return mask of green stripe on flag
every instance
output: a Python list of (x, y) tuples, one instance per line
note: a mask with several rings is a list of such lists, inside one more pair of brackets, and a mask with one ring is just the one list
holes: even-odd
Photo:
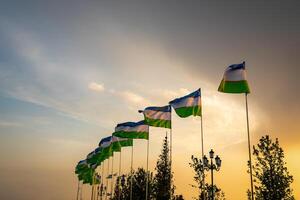
[(218, 91), (226, 93), (250, 93), (250, 90), (248, 84), (246, 80), (236, 81), (224, 81), (224, 79), (223, 79), (220, 84)]
[(171, 126), (171, 121), (169, 120), (156, 119), (152, 119), (145, 117), (145, 119), (146, 123), (150, 126), (158, 127), (169, 128), (170, 130)]
[(196, 116), (201, 116), (202, 112), (201, 106), (194, 106), (192, 107), (184, 107), (176, 108), (175, 111), (177, 114), (179, 116), (183, 118), (191, 116), (191, 115)]
[(122, 131), (118, 131), (113, 134), (113, 135), (117, 137), (124, 138), (139, 139), (148, 139), (149, 137), (149, 133), (147, 132), (128, 132)]
[(129, 140), (125, 140), (119, 141), (121, 147), (124, 147), (133, 146), (133, 140), (131, 139), (127, 139)]

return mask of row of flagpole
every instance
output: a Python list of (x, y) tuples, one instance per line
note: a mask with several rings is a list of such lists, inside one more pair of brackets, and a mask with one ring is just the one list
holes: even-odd
[[(169, 102), (169, 111), (160, 111), (163, 112), (170, 112), (170, 125), (163, 125), (150, 124), (151, 120), (156, 119), (155, 117), (151, 119), (151, 115), (146, 113), (145, 111), (157, 111), (165, 107), (148, 107), (143, 111), (145, 119), (150, 127), (151, 126), (162, 127), (170, 129), (170, 199), (172, 199), (173, 192), (172, 187), (172, 136), (173, 138), (172, 129), (172, 107), (174, 108), (177, 114), (181, 117), (186, 117), (192, 115), (196, 116), (200, 116), (201, 130), (200, 129), (201, 137), (201, 155), (203, 160), (204, 154), (204, 143), (203, 124), (203, 120), (201, 100), (201, 93), (200, 88), (199, 90), (184, 97), (179, 98)], [(245, 68), (245, 62), (239, 64), (235, 64), (228, 67), (225, 72), (221, 83), (218, 89), (218, 91), (226, 93), (245, 93), (246, 112), (247, 128), (247, 135), (249, 159), (249, 165), (251, 192), (251, 199), (254, 200), (253, 177), (252, 170), (251, 149), (250, 134), (249, 125), (248, 102), (247, 96), (250, 92), (250, 90), (246, 79)], [(171, 106), (171, 102), (173, 102), (174, 105), (180, 101), (184, 101), (183, 98), (194, 98), (194, 101), (197, 101), (192, 110), (188, 115), (182, 116), (177, 112), (176, 107)], [(148, 131), (146, 171), (146, 182), (145, 199), (148, 200), (149, 190), (149, 151), (150, 131)], [(131, 173), (130, 182), (130, 200), (133, 200), (133, 156), (134, 148), (132, 142), (131, 151), (131, 165), (130, 169)], [(111, 199), (113, 195), (113, 182), (114, 172), (113, 166), (114, 158), (112, 154), (111, 185), (110, 191), (110, 195)], [(107, 172), (108, 176), (106, 181), (105, 200), (107, 200), (108, 192), (108, 178), (110, 177), (109, 172), (109, 157), (107, 160)], [(94, 200), (94, 176), (93, 174), (92, 185), (92, 193), (91, 200)], [(205, 177), (203, 174), (202, 181), (202, 192), (205, 192)], [(120, 182), (121, 170), (121, 152), (120, 152), (119, 175), (119, 180)], [(78, 198), (79, 190), (78, 188), (77, 195), (77, 200)], [(146, 118), (150, 116), (150, 122)], [(119, 189), (119, 200), (120, 198), (120, 188)], [(101, 183), (103, 186), (103, 179)], [(102, 177), (104, 175), (102, 171)], [(182, 102), (179, 103), (181, 106)], [(118, 183), (118, 188), (120, 185)], [(196, 103), (200, 103), (199, 105)], [(102, 197), (102, 190), (101, 195)]]

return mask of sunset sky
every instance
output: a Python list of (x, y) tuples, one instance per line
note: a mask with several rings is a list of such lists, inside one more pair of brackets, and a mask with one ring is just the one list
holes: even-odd
[[(294, 177), (293, 187), (296, 200), (300, 198), (300, 91), (300, 68), (299, 63), (300, 41), (300, 5), (299, 1), (219, 1), (147, 1), (80, 0), (25, 1), (3, 0), (0, 7), (0, 167), (0, 199), (23, 200), (41, 199), (46, 200), (61, 200), (76, 198), (77, 179), (74, 173), (74, 166), (97, 146), (101, 138), (110, 135), (117, 123), (140, 120), (144, 117), (136, 111), (149, 106), (164, 106), (171, 100), (202, 88), (204, 140), (206, 155), (212, 147), (223, 161), (221, 170), (216, 174), (215, 183), (222, 188), (228, 200), (246, 199), (246, 191), (250, 186), (247, 170), (247, 139), (244, 95), (232, 95), (216, 92), (224, 71), (228, 65), (245, 61), (249, 84), (252, 92), (249, 96), (250, 126), (252, 144), (256, 144), (262, 135), (269, 134), (273, 139), (278, 138), (285, 152), (288, 169)], [(188, 164), (192, 154), (200, 156), (200, 118), (181, 119), (173, 114), (173, 162), (176, 193), (181, 194), (188, 200), (197, 195), (197, 191), (190, 186), (193, 182), (193, 173)], [(154, 169), (166, 129), (150, 128), (150, 170)], [(146, 142), (138, 139), (135, 143), (134, 168), (146, 165)], [(122, 170), (127, 173), (129, 169), (130, 150), (124, 149)], [(83, 189), (84, 196), (88, 196), (91, 189), (87, 185)]]

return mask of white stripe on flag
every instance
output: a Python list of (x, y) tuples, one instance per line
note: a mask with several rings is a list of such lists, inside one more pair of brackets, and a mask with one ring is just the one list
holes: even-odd
[(105, 148), (110, 146), (111, 142), (112, 141), (107, 141), (109, 142), (103, 142), (101, 145), (102, 148)]
[(178, 103), (174, 103), (173, 102), (172, 107), (175, 109), (183, 107), (187, 107), (200, 106), (201, 104), (201, 98), (199, 95), (198, 97), (194, 98), (196, 97), (190, 97), (183, 99), (179, 102)]
[(224, 74), (224, 80), (227, 81), (237, 81), (246, 80), (246, 74), (244, 69), (230, 70), (229, 69), (231, 68), (227, 68), (227, 69)]
[(118, 131), (133, 132), (149, 132), (149, 126), (147, 125), (141, 125), (133, 127), (127, 126), (120, 126), (115, 128), (116, 133)]
[(169, 120), (171, 120), (171, 113), (169, 112), (156, 111), (150, 110), (145, 110), (144, 113), (147, 118), (154, 119)]
[(128, 140), (128, 138), (121, 138), (114, 136), (112, 138), (112, 142), (115, 142)]

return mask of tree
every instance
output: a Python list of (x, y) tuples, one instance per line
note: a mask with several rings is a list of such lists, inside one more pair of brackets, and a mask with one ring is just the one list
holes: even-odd
[(174, 196), (174, 191), (175, 189), (173, 185), (171, 190), (171, 180), (173, 176), (171, 172), (171, 168), (169, 156), (169, 149), (168, 140), (167, 136), (166, 136), (163, 142), (162, 152), (161, 153), (157, 162), (155, 170), (157, 171), (154, 178), (154, 198), (157, 200), (163, 200), (170, 199), (170, 189), (172, 193), (172, 196)]
[[(138, 170), (133, 172), (132, 186), (133, 196), (133, 200), (144, 200), (146, 196), (146, 182), (147, 174), (146, 170), (142, 168), (138, 168)], [(131, 181), (131, 174), (127, 174), (129, 175), (122, 175), (120, 179), (119, 177), (116, 181), (116, 185), (115, 187), (113, 200), (118, 200), (120, 194), (120, 199), (124, 200), (128, 200), (130, 199)], [(153, 185), (153, 176), (150, 172), (148, 182), (149, 186), (148, 199), (152, 199), (153, 193), (153, 189), (152, 191)]]
[(211, 200), (212, 198), (212, 191), (214, 191), (214, 199), (217, 200), (225, 200), (225, 195), (220, 188), (215, 185), (213, 185), (213, 187), (209, 184), (208, 183), (204, 184), (203, 181), (204, 176), (205, 178), (205, 172), (202, 160), (201, 158), (198, 158), (193, 155), (191, 157), (192, 162), (188, 164), (192, 167), (195, 173), (194, 177), (194, 181), (198, 184), (196, 185), (192, 185), (192, 187), (198, 188), (199, 192), (198, 200), (202, 200), (206, 199), (207, 200)]
[[(172, 179), (171, 166), (170, 167), (169, 152), (168, 139), (166, 136), (163, 143), (162, 151), (157, 162), (156, 169), (155, 167), (156, 173), (153, 179), (153, 173), (149, 173), (149, 177), (148, 184), (149, 184), (148, 191), (148, 199), (162, 200), (166, 200), (170, 199), (170, 179)], [(138, 170), (133, 173), (133, 199), (136, 200), (145, 199), (145, 189), (147, 173), (143, 168), (139, 168)], [(113, 200), (118, 200), (119, 193), (122, 200), (130, 200), (130, 195), (131, 175), (129, 174), (127, 175), (122, 175), (120, 179), (117, 179), (114, 194)], [(174, 195), (175, 187), (172, 183), (172, 200), (183, 200), (183, 195)]]
[(257, 146), (253, 146), (253, 153), (255, 161), (253, 165), (253, 173), (255, 185), (255, 196), (257, 200), (293, 200), (295, 199), (292, 193), (292, 188), (291, 190), (290, 185), (293, 181), (293, 177), (289, 173), (286, 166), (286, 162), (284, 160), (284, 152), (279, 143), (278, 138), (273, 142), (268, 135), (261, 137)]

